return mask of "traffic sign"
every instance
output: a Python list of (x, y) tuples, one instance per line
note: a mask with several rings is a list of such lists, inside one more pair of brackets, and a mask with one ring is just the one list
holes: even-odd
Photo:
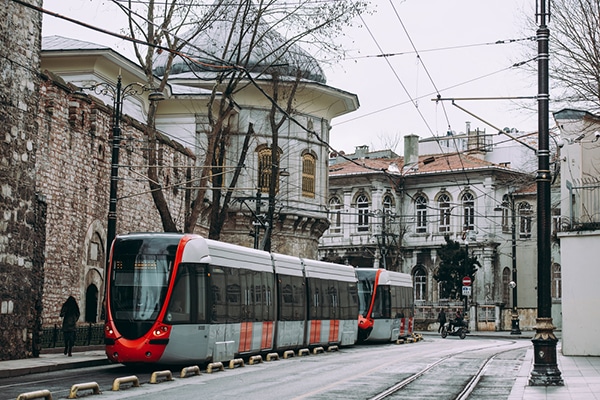
[(471, 286), (462, 286), (462, 295), (465, 296), (471, 296)]
[(471, 278), (467, 276), (463, 278), (462, 281), (463, 286), (470, 286), (472, 282)]

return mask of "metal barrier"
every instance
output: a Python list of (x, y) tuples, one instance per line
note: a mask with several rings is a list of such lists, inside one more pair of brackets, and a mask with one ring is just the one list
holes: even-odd
[(52, 396), (50, 391), (48, 390), (41, 390), (37, 391), (20, 394), (17, 398), (17, 400), (27, 400), (43, 398), (47, 400), (52, 400)]
[[(92, 324), (90, 323), (86, 325), (80, 325), (77, 327), (76, 334), (75, 346), (104, 345), (104, 324)], [(64, 347), (64, 337), (61, 327), (55, 324), (53, 327), (43, 327), (39, 336), (39, 348), (47, 348)]]
[(157, 371), (153, 372), (150, 379), (150, 383), (153, 384), (159, 383), (158, 378), (165, 378), (166, 381), (173, 381), (172, 374), (173, 373), (169, 370), (165, 370), (161, 371)]
[(112, 390), (115, 391), (119, 391), (120, 389), (120, 385), (124, 383), (132, 383), (133, 388), (134, 387), (140, 387), (140, 385), (139, 380), (137, 376), (131, 375), (133, 376), (129, 376), (120, 378), (116, 378), (113, 383)]
[(189, 374), (200, 375), (200, 370), (199, 366), (195, 365), (194, 366), (186, 367), (181, 370), (180, 377), (183, 378), (187, 377), (189, 372)]
[(70, 399), (74, 399), (78, 397), (77, 394), (79, 390), (88, 390), (88, 389), (93, 391), (93, 394), (100, 394), (100, 391), (98, 383), (94, 382), (88, 382), (86, 383), (76, 384), (71, 387), (70, 393), (68, 397)]

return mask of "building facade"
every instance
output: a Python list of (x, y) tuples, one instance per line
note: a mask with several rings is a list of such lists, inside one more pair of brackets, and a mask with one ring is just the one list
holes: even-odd
[[(0, 184), (2, 188), (0, 198), (2, 217), (0, 224), (0, 324), (2, 328), (0, 335), (0, 360), (37, 355), (39, 350), (34, 346), (42, 321), (42, 289), (44, 282), (44, 257), (46, 204), (36, 187), (37, 127), (36, 112), (39, 100), (39, 51), (41, 36), (41, 14), (9, 0), (1, 0), (0, 5), (0, 85), (0, 119), (2, 127), (0, 154)], [(31, 5), (41, 6), (41, 0), (32, 0)]]
[[(331, 162), (329, 199), (330, 226), (321, 239), (319, 251), (320, 258), (363, 267), (380, 267), (412, 274), (415, 291), (416, 314), (426, 325), (434, 322), (440, 305), (449, 305), (449, 300), (441, 297), (439, 284), (433, 277), (440, 262), (437, 252), (447, 237), (467, 248), (469, 256), (475, 256), (481, 265), (475, 274), (469, 308), (472, 327), (479, 330), (497, 330), (510, 328), (510, 311), (513, 305), (511, 283), (513, 279), (513, 258), (517, 259), (518, 305), (523, 327), (531, 330), (535, 323), (535, 303), (530, 304), (527, 291), (535, 287), (535, 259), (536, 237), (534, 221), (535, 209), (535, 193), (528, 191), (532, 184), (531, 175), (485, 161), (478, 152), (418, 155), (419, 144), (417, 135), (405, 136), (405, 157), (389, 156), (374, 158), (364, 149)], [(513, 228), (516, 235), (513, 242)]]

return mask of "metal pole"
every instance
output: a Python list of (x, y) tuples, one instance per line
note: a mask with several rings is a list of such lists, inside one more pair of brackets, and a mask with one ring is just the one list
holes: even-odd
[(512, 295), (512, 305), (511, 328), (511, 334), (521, 334), (519, 320), (519, 316), (517, 306), (517, 273), (516, 250), (516, 214), (513, 194), (511, 193), (510, 197), (511, 203), (511, 225), (512, 247), (512, 279), (513, 285), (511, 285)]
[(534, 348), (534, 366), (530, 375), (529, 386), (562, 386), (564, 383), (557, 365), (556, 350), (557, 339), (553, 332), (554, 328), (551, 313), (551, 212), (550, 192), (551, 176), (549, 165), (549, 70), (548, 66), (549, 54), (549, 41), (550, 33), (545, 21), (549, 15), (546, 10), (546, 0), (541, 0), (538, 14), (540, 25), (537, 31), (538, 51), (538, 152), (537, 193), (537, 206), (538, 262), (537, 268), (538, 292), (536, 332), (532, 341)]
[(116, 89), (114, 98), (113, 123), (112, 153), (111, 164), (110, 190), (109, 199), (109, 208), (107, 226), (106, 251), (106, 263), (107, 271), (109, 266), (112, 243), (116, 235), (117, 211), (118, 172), (119, 164), (119, 156), (121, 129), (120, 127), (121, 109), (121, 85), (122, 87), (121, 75), (119, 75), (117, 81)]
[(260, 188), (257, 192), (256, 199), (256, 220), (254, 223), (254, 248), (257, 249), (259, 248), (259, 242), (260, 228), (261, 222), (260, 218), (261, 206), (261, 193)]

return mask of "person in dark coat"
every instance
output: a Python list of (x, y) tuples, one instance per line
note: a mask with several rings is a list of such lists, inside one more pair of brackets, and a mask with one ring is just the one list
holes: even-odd
[(73, 296), (69, 296), (68, 298), (62, 306), (60, 315), (63, 319), (62, 327), (65, 345), (64, 352), (65, 355), (72, 356), (72, 350), (75, 342), (76, 334), (76, 325), (80, 315), (80, 311), (77, 302)]
[(444, 309), (441, 309), (438, 315), (437, 321), (439, 322), (438, 333), (439, 333), (447, 321), (446, 316)]

